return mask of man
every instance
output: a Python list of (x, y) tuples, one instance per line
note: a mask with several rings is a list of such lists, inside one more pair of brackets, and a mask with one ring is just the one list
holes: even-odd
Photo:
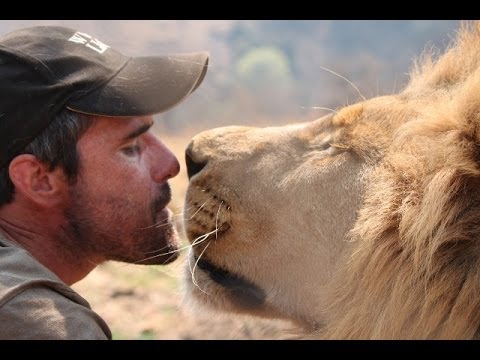
[(183, 100), (201, 84), (207, 68), (208, 53), (197, 53), (168, 56), (128, 58), (89, 34), (62, 27), (43, 26), (17, 30), (0, 39), (0, 339), (112, 339), (108, 326), (70, 286), (84, 277), (100, 263), (109, 260), (143, 264), (167, 264), (177, 257), (177, 236), (170, 211), (166, 208), (171, 196), (167, 180), (179, 173), (179, 163), (170, 150), (149, 131), (153, 123), (152, 115), (168, 110)]

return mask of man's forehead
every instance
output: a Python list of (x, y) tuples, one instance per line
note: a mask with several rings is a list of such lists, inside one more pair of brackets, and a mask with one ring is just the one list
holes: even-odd
[(153, 125), (153, 116), (135, 117), (105, 117), (95, 117), (93, 126), (99, 128), (106, 129), (110, 129), (114, 131), (126, 131), (135, 129), (146, 125), (151, 126)]
[(111, 117), (94, 117), (92, 126), (91, 126), (84, 135), (90, 137), (107, 140), (123, 140), (131, 134), (138, 130), (146, 127), (148, 128), (153, 125), (153, 116), (146, 116), (144, 117), (131, 117), (127, 118)]

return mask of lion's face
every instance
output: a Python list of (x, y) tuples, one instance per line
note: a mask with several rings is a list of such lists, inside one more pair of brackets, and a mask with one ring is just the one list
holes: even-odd
[[(196, 245), (191, 253), (187, 273), (190, 292), (203, 302), (224, 309), (261, 315), (286, 317), (304, 323), (319, 322), (312, 306), (322, 295), (322, 287), (328, 283), (345, 251), (350, 246), (348, 233), (353, 227), (362, 198), (365, 178), (372, 165), (358, 154), (342, 145), (348, 135), (344, 130), (353, 122), (361, 121), (365, 114), (378, 112), (381, 101), (347, 108), (335, 115), (329, 115), (312, 122), (269, 128), (227, 127), (204, 132), (194, 137), (186, 152), (186, 158), (190, 180), (185, 207), (186, 230), (189, 240)], [(373, 148), (383, 144), (368, 144)]]
[(471, 338), (480, 336), (480, 85), (480, 27), (479, 23), (461, 29), (454, 45), (437, 61), (427, 59), (412, 73), (409, 85), (399, 94), (366, 100), (309, 123), (267, 128), (227, 127), (203, 132), (193, 138), (185, 153), (190, 181), (185, 204), (185, 229), (192, 246), (186, 275), (189, 297), (217, 309), (291, 319), (314, 330), (314, 335), (326, 338)]

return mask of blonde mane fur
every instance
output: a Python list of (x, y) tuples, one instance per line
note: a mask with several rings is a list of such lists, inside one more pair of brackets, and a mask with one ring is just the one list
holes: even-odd
[(429, 57), (413, 70), (411, 82), (401, 96), (413, 102), (412, 114), (416, 108), (421, 109), (411, 120), (404, 123), (397, 129), (381, 163), (371, 176), (362, 209), (352, 235), (357, 245), (346, 270), (340, 273), (325, 308), (330, 326), (319, 331), (322, 336), (330, 338), (470, 338), (478, 336), (480, 320), (480, 168), (480, 140), (478, 130), (480, 119), (480, 24), (465, 24), (459, 34), (456, 44), (436, 63)]

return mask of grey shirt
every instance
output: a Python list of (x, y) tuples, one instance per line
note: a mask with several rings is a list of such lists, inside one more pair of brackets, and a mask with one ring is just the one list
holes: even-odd
[(89, 303), (53, 273), (35, 259), (29, 252), (8, 240), (0, 232), (0, 339), (101, 339), (106, 340), (111, 339), (111, 332), (104, 320), (97, 314), (91, 310)]

